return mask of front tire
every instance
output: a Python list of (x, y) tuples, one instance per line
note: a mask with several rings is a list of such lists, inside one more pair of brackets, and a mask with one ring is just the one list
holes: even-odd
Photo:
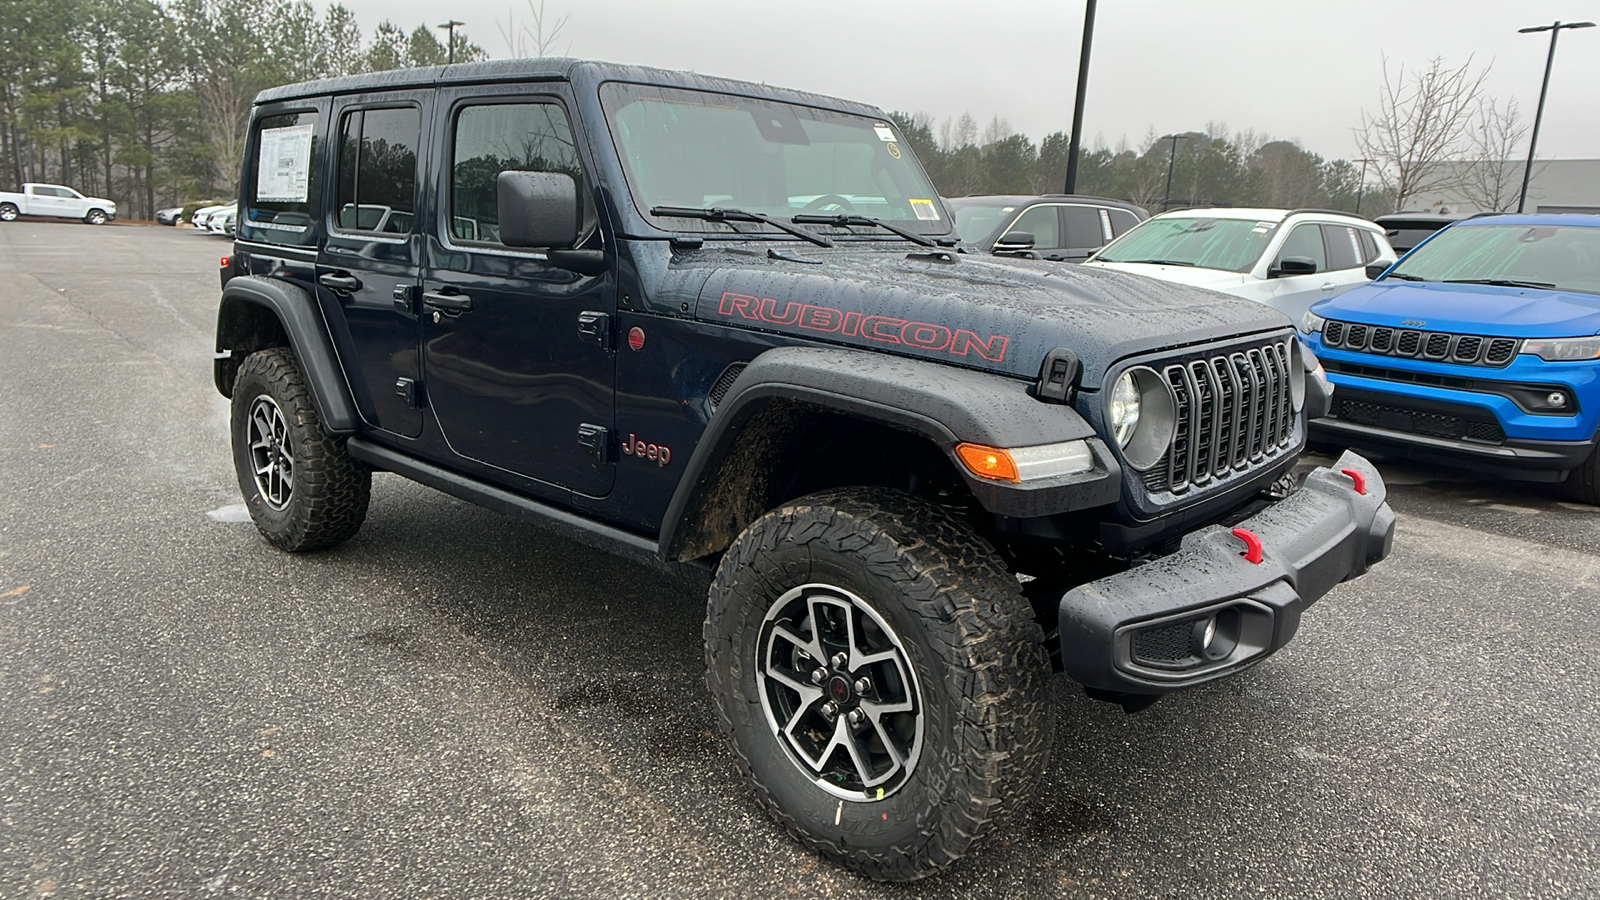
[(231, 425), (234, 461), (239, 484), (254, 524), (268, 541), (285, 551), (298, 552), (330, 548), (354, 536), (365, 519), (370, 495), (371, 470), (347, 454), (344, 441), (326, 434), (292, 350), (273, 348), (250, 354), (241, 364), (233, 385)]
[(927, 876), (961, 858), (996, 825), (1024, 804), (1049, 758), (1054, 717), (1047, 698), (1048, 661), (1031, 607), (993, 549), (971, 527), (931, 504), (888, 489), (860, 488), (824, 492), (791, 502), (753, 522), (724, 555), (709, 595), (705, 630), (708, 682), (726, 733), (761, 805), (795, 837), (822, 855), (875, 879), (905, 881)]
[(1600, 505), (1600, 442), (1596, 447), (1580, 465), (1569, 472), (1563, 484), (1564, 493), (1573, 500), (1590, 505)]
[(93, 209), (88, 212), (84, 221), (89, 224), (98, 226), (106, 224), (109, 218), (104, 211), (97, 209)]

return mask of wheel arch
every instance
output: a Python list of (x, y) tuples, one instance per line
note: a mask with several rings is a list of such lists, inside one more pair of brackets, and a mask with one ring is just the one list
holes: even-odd
[(224, 288), (218, 311), (214, 380), (219, 393), (231, 398), (234, 379), (243, 358), (256, 351), (273, 347), (290, 347), (302, 368), (326, 433), (332, 435), (353, 434), (359, 429), (360, 419), (354, 399), (313, 297), (304, 288), (278, 280), (256, 276), (241, 276), (230, 279)]
[[(1114, 502), (1121, 473), (1088, 424), (1069, 407), (1036, 401), (1018, 380), (931, 363), (851, 350), (787, 347), (766, 351), (748, 365), (728, 391), (691, 456), (664, 517), (659, 541), (663, 558), (683, 562), (719, 552), (761, 514), (787, 500), (827, 488), (886, 483), (885, 476), (946, 479), (988, 512), (1009, 515), (1035, 515)], [(1099, 461), (1092, 472), (1032, 487), (986, 481), (971, 475), (955, 462), (954, 447), (963, 440), (1000, 447), (1025, 447), (1071, 440), (1090, 440)]]

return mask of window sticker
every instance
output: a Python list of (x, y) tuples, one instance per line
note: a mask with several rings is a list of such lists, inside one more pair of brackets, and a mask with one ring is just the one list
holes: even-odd
[(311, 148), (314, 124), (265, 129), (260, 132), (257, 171), (256, 200), (270, 202), (306, 202), (308, 198)]
[(909, 202), (918, 220), (938, 221), (940, 217), (937, 206), (932, 199), (910, 198)]
[(886, 150), (891, 157), (897, 160), (901, 158), (901, 153), (896, 143), (890, 143), (886, 144)]
[(884, 142), (894, 142), (896, 138), (895, 134), (889, 126), (885, 124), (874, 124), (874, 130), (880, 140)]

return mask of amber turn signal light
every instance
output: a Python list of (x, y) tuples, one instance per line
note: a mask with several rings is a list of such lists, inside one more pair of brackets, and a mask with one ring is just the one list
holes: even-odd
[(1020, 481), (1016, 464), (1008, 450), (970, 443), (959, 443), (955, 449), (958, 457), (966, 468), (976, 476), (991, 480), (1015, 482)]

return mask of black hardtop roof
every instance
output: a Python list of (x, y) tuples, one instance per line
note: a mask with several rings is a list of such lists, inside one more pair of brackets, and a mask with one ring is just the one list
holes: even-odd
[(270, 88), (258, 93), (254, 103), (260, 104), (325, 95), (462, 84), (484, 84), (571, 79), (582, 70), (592, 74), (595, 81), (620, 81), (770, 98), (798, 104), (850, 112), (885, 119), (883, 111), (869, 105), (823, 95), (689, 72), (566, 58), (526, 58), (403, 69), (318, 80)]

